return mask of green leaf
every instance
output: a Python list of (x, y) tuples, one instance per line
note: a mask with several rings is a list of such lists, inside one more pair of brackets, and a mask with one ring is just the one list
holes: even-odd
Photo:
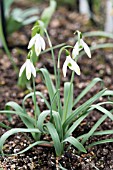
[(66, 168), (62, 167), (62, 166), (59, 162), (59, 168), (62, 170), (68, 170)]
[[(44, 101), (44, 102), (48, 108), (49, 110), (51, 107), (49, 103), (41, 92), (37, 91), (36, 90), (36, 95), (40, 96)], [(30, 97), (34, 96), (34, 92), (30, 92), (32, 93), (27, 94), (24, 98), (22, 102), (23, 107), (25, 108), (25, 105), (24, 104), (26, 100)]]
[(64, 139), (70, 136), (72, 133), (80, 124), (89, 114), (91, 112), (88, 111), (86, 112), (79, 117), (69, 128), (66, 132)]
[(12, 128), (8, 126), (1, 122), (0, 121), (0, 126), (7, 129), (11, 129)]
[(84, 135), (84, 138), (83, 138), (81, 143), (84, 144), (92, 135), (93, 137), (93, 134), (100, 125), (104, 122), (107, 117), (106, 115), (103, 115), (94, 125), (88, 133)]
[(12, 129), (3, 134), (0, 139), (0, 151), (2, 151), (3, 146), (7, 138), (16, 133), (20, 132), (24, 133), (22, 132), (30, 132), (34, 133), (32, 132), (39, 133), (41, 132), (37, 129), (31, 129), (19, 128), (15, 128), (13, 129)]
[(64, 102), (63, 115), (63, 119), (62, 117), (63, 121), (64, 122), (68, 116), (72, 113), (73, 101), (73, 84), (69, 83), (71, 82), (66, 82), (64, 85)]
[(7, 45), (6, 39), (5, 39), (3, 30), (2, 19), (0, 15), (0, 38), (1, 40), (6, 53), (13, 67), (16, 72), (17, 73), (18, 73), (18, 69), (12, 57)]
[(45, 131), (43, 127), (44, 127), (45, 123), (44, 124), (45, 119), (49, 114), (50, 116), (50, 110), (46, 110), (42, 112), (41, 112), (38, 118), (37, 125), (40, 131), (44, 133)]
[(113, 130), (106, 130), (102, 131), (97, 131), (92, 135), (96, 136), (103, 135), (108, 135), (113, 134)]
[(14, 0), (7, 0), (9, 1), (5, 0), (4, 0), (4, 4), (5, 16), (8, 17), (9, 17), (9, 14), (11, 6)]
[[(15, 8), (15, 10), (14, 8), (11, 14), (11, 15), (14, 19), (18, 21), (23, 21), (28, 18), (31, 17), (31, 16), (36, 14), (40, 12), (39, 11), (38, 8), (30, 8), (23, 10), (19, 8)], [(21, 20), (19, 20), (19, 19), (20, 19)]]
[(28, 119), (31, 124), (35, 124), (35, 122), (34, 118), (33, 118), (28, 115), (21, 112), (14, 111), (10, 110), (2, 110), (4, 111), (0, 111), (1, 114), (7, 114), (5, 113), (10, 114), (15, 114), (20, 116), (21, 117), (26, 117), (24, 118)]
[(48, 48), (45, 50), (40, 53), (43, 54), (55, 49), (60, 48), (66, 44), (64, 43), (60, 43), (62, 44), (59, 44), (50, 48)]
[[(6, 103), (6, 110), (10, 110), (10, 108), (13, 108), (16, 112), (20, 112), (20, 113), (28, 115), (27, 114), (25, 111), (26, 110), (22, 110), (24, 109), (15, 102), (11, 101), (11, 102)], [(34, 126), (35, 125), (31, 124), (31, 120), (30, 122), (27, 115), (27, 120), (26, 117), (20, 116), (21, 119), (24, 124), (29, 128), (34, 128)], [(6, 113), (7, 115), (7, 112)]]
[(80, 100), (81, 99), (86, 95), (95, 84), (99, 82), (103, 82), (102, 79), (98, 78), (94, 78), (88, 85), (77, 97), (74, 102), (73, 106), (79, 102)]
[(49, 142), (45, 141), (36, 141), (38, 142), (33, 142), (35, 143), (31, 144), (26, 148), (19, 152), (15, 154), (11, 154), (14, 155), (21, 154), (27, 151), (33, 147), (41, 144), (51, 144)]
[(50, 134), (53, 141), (53, 143), (55, 150), (57, 156), (61, 156), (61, 155), (63, 151), (63, 145), (60, 141), (59, 136), (53, 124), (49, 122), (46, 124), (46, 125)]
[(66, 128), (69, 124), (73, 122), (74, 119), (84, 111), (88, 109), (91, 105), (93, 103), (103, 95), (103, 93), (107, 90), (105, 89), (102, 90), (88, 100), (77, 108), (78, 109), (75, 109), (72, 113), (66, 120), (63, 125), (63, 129), (67, 129)]
[(113, 90), (106, 90), (103, 94), (102, 96), (113, 96)]
[(113, 142), (113, 139), (104, 139), (106, 140), (102, 140), (95, 142), (94, 142), (91, 144), (86, 147), (89, 148), (93, 146), (99, 145), (100, 144), (104, 144)]
[(37, 19), (38, 21), (38, 17), (37, 16), (33, 16), (29, 18), (24, 20), (22, 23), (22, 25), (28, 25), (35, 22)]
[(46, 8), (43, 12), (41, 16), (41, 20), (44, 22), (45, 26), (46, 27), (47, 27), (50, 21), (52, 16), (55, 11), (56, 7), (56, 1), (54, 0), (50, 0), (50, 6)]
[(87, 153), (86, 149), (84, 147), (78, 140), (71, 136), (67, 138), (62, 142), (65, 143), (63, 142), (68, 142), (73, 145), (80, 151), (86, 153)]
[[(56, 90), (51, 79), (48, 71), (47, 70), (47, 69), (42, 68), (38, 71), (41, 71), (42, 75), (43, 74), (46, 86), (48, 90), (49, 95), (51, 103), (52, 103), (52, 101), (56, 92)], [(52, 110), (58, 111), (57, 110), (57, 102), (56, 99), (52, 105)]]
[(63, 133), (62, 124), (60, 116), (58, 112), (52, 111), (52, 115), (54, 119), (55, 127), (58, 133), (60, 140), (64, 139), (63, 138)]
[(111, 33), (110, 33), (103, 31), (93, 31), (89, 32), (83, 33), (83, 37), (90, 37), (95, 36), (93, 37), (98, 36), (99, 36), (113, 39), (113, 34)]
[(106, 109), (102, 107), (97, 104), (98, 105), (92, 105), (92, 108), (96, 109), (105, 114), (113, 121), (113, 114), (109, 111)]

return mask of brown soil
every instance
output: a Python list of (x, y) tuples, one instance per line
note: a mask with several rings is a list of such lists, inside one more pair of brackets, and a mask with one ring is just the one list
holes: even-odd
[[(92, 59), (90, 59), (85, 55), (81, 58), (80, 58), (78, 62), (81, 67), (81, 77), (75, 76), (74, 82), (75, 86), (75, 92), (74, 90), (75, 97), (84, 89), (93, 78), (98, 77), (102, 78), (106, 88), (113, 89), (113, 78), (112, 74), (113, 66), (113, 60), (112, 49), (103, 49), (92, 52)], [(63, 156), (59, 159), (60, 164), (68, 170), (92, 170), (96, 167), (100, 170), (113, 170), (113, 143), (105, 143), (107, 144), (98, 145), (92, 148), (88, 149), (87, 154), (81, 154), (79, 155), (74, 147), (70, 147), (68, 151), (65, 149)], [(75, 41), (73, 37), (73, 33), (75, 30), (79, 30), (82, 32), (98, 30), (99, 28), (90, 24), (86, 16), (82, 16), (74, 11), (69, 11), (64, 7), (59, 7), (55, 13), (51, 22), (48, 29), (54, 46), (60, 43), (66, 43), (74, 46)], [(26, 170), (24, 169), (31, 170), (51, 170), (56, 169), (56, 161), (54, 149), (52, 148), (38, 146), (34, 147), (25, 153), (20, 155), (14, 156), (0, 156), (0, 166), (5, 170)], [(0, 106), (0, 110), (4, 109), (5, 103), (9, 101), (14, 101), (21, 105), (22, 100), (25, 95), (27, 91), (22, 89), (17, 86), (18, 77), (14, 71), (4, 51), (1, 48), (0, 53)], [(18, 48), (22, 41), (24, 42), (23, 45), (27, 46), (28, 41), (30, 38), (30, 32), (32, 25), (23, 28), (19, 31), (13, 34), (9, 37), (9, 41), (12, 47), (11, 53), (19, 69), (25, 60), (27, 52), (25, 49)], [(29, 144), (34, 142), (31, 136), (27, 134), (18, 133), (10, 137), (6, 142), (4, 146), (4, 152), (7, 154), (15, 153), (18, 152), (29, 145)], [(101, 114), (96, 111), (83, 121), (80, 126), (73, 134), (73, 135), (86, 133), (93, 125), (99, 118)], [(42, 55), (37, 65), (39, 68), (43, 66), (47, 68), (51, 74), (51, 76), (54, 80), (53, 71), (53, 65), (52, 61), (50, 57), (50, 53), (45, 54), (47, 55)], [(19, 117), (15, 115), (12, 116), (13, 120), (9, 122), (6, 116), (1, 114), (0, 117), (0, 121), (11, 127), (24, 127), (24, 126)], [(36, 83), (36, 89), (41, 90), (46, 97), (48, 96), (46, 88), (42, 82), (41, 78), (37, 74)], [(107, 39), (101, 38), (94, 38), (87, 38), (87, 43), (90, 45), (98, 43), (113, 42)], [(83, 103), (85, 101), (101, 89), (98, 83), (87, 95), (79, 104)], [(98, 128), (102, 130), (113, 129), (113, 122), (106, 118), (106, 121)], [(93, 141), (97, 141), (101, 139), (113, 138), (113, 135), (108, 135), (104, 137), (95, 137), (90, 139), (87, 143), (88, 144)], [(33, 114), (33, 104), (31, 100), (28, 100), (27, 106), (29, 114)], [(61, 97), (63, 95), (63, 84), (70, 76), (70, 70), (68, 73), (68, 77), (64, 79), (62, 75)], [(39, 102), (41, 110), (43, 110), (45, 106), (40, 100), (37, 96), (37, 102)], [(0, 128), (0, 136), (7, 130), (5, 128)], [(66, 56), (62, 55), (61, 62), (61, 68)], [(58, 50), (59, 49), (55, 50), (56, 57), (57, 59)], [(17, 47), (12, 48), (15, 42)], [(42, 10), (43, 8), (47, 5), (42, 5)], [(14, 42), (14, 39), (19, 40)]]

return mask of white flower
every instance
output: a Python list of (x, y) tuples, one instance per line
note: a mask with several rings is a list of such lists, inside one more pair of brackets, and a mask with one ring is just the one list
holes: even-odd
[(29, 81), (31, 77), (31, 72), (35, 78), (36, 76), (36, 72), (35, 68), (33, 64), (30, 60), (31, 59), (27, 59), (26, 61), (22, 66), (19, 73), (19, 78), (21, 76), (25, 68), (26, 68), (26, 76)]
[(86, 43), (85, 43), (81, 38), (79, 42), (78, 40), (74, 47), (72, 53), (72, 57), (75, 58), (76, 58), (77, 55), (79, 55), (79, 51), (81, 51), (84, 47), (84, 50), (88, 56), (90, 58), (91, 58), (91, 54), (90, 49)]
[(80, 75), (80, 68), (76, 62), (72, 59), (70, 55), (68, 56), (67, 56), (65, 61), (63, 65), (63, 73), (64, 77), (66, 77), (67, 69), (67, 65), (71, 70), (75, 71), (77, 75)]
[(41, 49), (44, 50), (45, 50), (45, 42), (41, 35), (39, 34), (37, 34), (33, 37), (32, 37), (29, 43), (28, 48), (29, 50), (34, 44), (35, 48), (35, 51), (37, 56), (39, 56), (40, 52), (41, 54)]

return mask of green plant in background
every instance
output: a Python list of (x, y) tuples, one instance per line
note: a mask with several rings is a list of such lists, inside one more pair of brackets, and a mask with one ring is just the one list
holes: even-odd
[(14, 32), (15, 31), (16, 31), (22, 27), (22, 26), (30, 24), (34, 22), (38, 19), (38, 16), (35, 15), (39, 13), (39, 12), (38, 8), (29, 8), (25, 10), (23, 10), (19, 8), (15, 8), (11, 11), (10, 12), (11, 6), (14, 0), (8, 0), (10, 1), (4, 0), (4, 9), (6, 21), (6, 29), (8, 34), (10, 34)]
[[(113, 134), (112, 130), (101, 131), (97, 131), (97, 128), (108, 118), (113, 121), (113, 117), (112, 110), (110, 111), (103, 107), (106, 104), (113, 105), (113, 103), (110, 99), (105, 102), (98, 102), (98, 98), (106, 96), (113, 96), (113, 91), (105, 89), (100, 90), (99, 92), (84, 102), (84, 103), (77, 107), (76, 106), (81, 99), (85, 97), (85, 96), (96, 83), (103, 81), (99, 78), (94, 78), (89, 84), (76, 98), (73, 96), (74, 92), (74, 75), (75, 71), (80, 76), (80, 66), (76, 63), (80, 55), (80, 51), (83, 49), (90, 59), (91, 57), (90, 50), (88, 46), (84, 41), (82, 37), (82, 32), (77, 31), (78, 38), (76, 43), (73, 48), (73, 46), (66, 45), (61, 48), (58, 55), (58, 62), (56, 63), (54, 52), (50, 38), (48, 33), (42, 21), (38, 21), (36, 25), (32, 28), (35, 32), (28, 45), (30, 51), (29, 52), (26, 61), (23, 65), (20, 70), (19, 76), (21, 76), (24, 71), (28, 80), (32, 79), (33, 91), (25, 96), (22, 102), (22, 107), (13, 101), (6, 103), (6, 109), (0, 112), (0, 113), (8, 115), (9, 120), (11, 120), (11, 114), (17, 114), (21, 119), (27, 128), (14, 128), (9, 130), (1, 136), (0, 141), (0, 150), (3, 155), (3, 146), (7, 138), (14, 134), (18, 132), (30, 132), (35, 141), (26, 148), (18, 153), (17, 154), (23, 153), (28, 150), (34, 146), (42, 144), (47, 144), (54, 147), (57, 161), (61, 157), (65, 149), (65, 145), (69, 144), (74, 146), (78, 151), (86, 153), (86, 148), (102, 143), (113, 142), (113, 139), (101, 140), (96, 141), (85, 147), (86, 141), (91, 137), (95, 135), (100, 135)], [(35, 70), (35, 65), (33, 62), (33, 52), (35, 52), (37, 57), (41, 52), (41, 50), (45, 50), (45, 42), (43, 36), (41, 35), (42, 29), (45, 33), (47, 37), (51, 52), (51, 56), (53, 61), (54, 66), (55, 84), (53, 82), (47, 69), (45, 68), (38, 69), (37, 67)], [(80, 136), (74, 137), (73, 133), (76, 129), (86, 117), (94, 111), (96, 110), (102, 113), (100, 118), (94, 125), (89, 132)], [(70, 81), (64, 83), (64, 103), (61, 102), (60, 91), (60, 59), (64, 50), (66, 53), (66, 59), (63, 65), (63, 74), (65, 78), (67, 72), (67, 68), (72, 69), (72, 75)], [(49, 103), (40, 91), (36, 91), (35, 82), (36, 73), (42, 75), (45, 84), (48, 90), (49, 98)], [(30, 117), (27, 113), (25, 106), (26, 100), (31, 96), (34, 103), (34, 117)], [(36, 96), (40, 96), (43, 100), (46, 105), (47, 109), (41, 112), (36, 100)], [(42, 139), (42, 135), (51, 135), (51, 141), (47, 141)], [(68, 49), (72, 50), (72, 57)], [(1, 126), (5, 127), (5, 124), (1, 124)], [(47, 118), (49, 115), (49, 121)]]
[[(38, 16), (36, 16), (34, 15), (39, 13), (39, 12), (38, 8), (31, 8), (24, 10), (19, 9), (21, 8), (17, 8), (13, 9), (10, 13), (11, 6), (14, 1), (14, 0), (5, 0), (1, 3), (4, 3), (4, 10), (6, 21), (6, 30), (8, 34), (10, 34), (22, 27), (22, 26), (30, 24), (36, 21), (35, 25), (37, 25), (37, 22)], [(56, 1), (54, 0), (50, 0), (50, 4), (43, 12), (41, 16), (41, 20), (44, 22), (45, 26), (46, 27), (47, 27), (56, 8)], [(6, 38), (4, 34), (2, 22), (2, 18), (0, 16), (0, 38), (2, 42), (2, 44), (6, 52), (6, 53), (10, 60), (13, 66), (14, 70), (18, 73), (18, 69), (12, 57), (7, 45)], [(18, 84), (19, 86), (25, 88), (23, 87), (27, 86), (28, 81), (27, 80), (25, 74), (22, 74), (21, 78), (19, 78)], [(38, 56), (37, 59), (33, 49), (33, 55), (32, 55), (34, 59), (34, 63), (36, 63), (38, 59)], [(58, 48), (62, 46), (64, 44), (62, 44), (55, 47), (53, 48)], [(34, 35), (35, 31), (34, 29), (32, 32), (32, 36)], [(43, 35), (43, 31), (41, 34)], [(50, 50), (49, 48), (48, 50)]]
[[(40, 17), (43, 22), (42, 27), (43, 25), (43, 23), (46, 29), (55, 11), (56, 7), (56, 5), (57, 5), (55, 0), (50, 0), (50, 4), (49, 7), (46, 8), (43, 12), (41, 16), (42, 17)], [(18, 81), (18, 85), (23, 88), (25, 88), (25, 86), (28, 86), (28, 82), (25, 75), (25, 71), (23, 75), (22, 73), (22, 75), (19, 79)], [(34, 65), (38, 60), (38, 55), (36, 58), (36, 54), (33, 47), (32, 49), (32, 54), (33, 52), (32, 57), (32, 58)], [(31, 32), (32, 37), (36, 34), (37, 30), (37, 24), (39, 24), (39, 20), (38, 22), (36, 21), (32, 30), (32, 34)], [(44, 32), (42, 28), (40, 35), (41, 34), (43, 37)], [(64, 44), (62, 44), (58, 46), (58, 48), (62, 46)]]
[[(3, 20), (4, 18), (2, 17), (4, 17), (2, 9), (4, 7), (3, 2), (2, 0), (1, 2), (0, 6), (1, 4), (0, 15), (0, 39), (4, 48), (7, 55), (15, 71), (18, 73), (18, 69), (12, 57), (7, 45), (6, 38), (4, 34), (3, 25), (2, 25), (4, 21)], [(8, 5), (10, 1), (11, 4), (11, 1), (9, 0), (7, 4)]]

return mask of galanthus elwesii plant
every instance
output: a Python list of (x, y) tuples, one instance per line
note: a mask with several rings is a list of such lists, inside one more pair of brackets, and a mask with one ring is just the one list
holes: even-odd
[[(82, 33), (77, 30), (78, 40), (74, 46), (66, 45), (60, 49), (58, 56), (58, 62), (56, 62), (53, 47), (48, 33), (41, 21), (38, 21), (33, 30), (35, 29), (35, 34), (31, 39), (28, 46), (29, 52), (26, 60), (20, 70), (19, 76), (22, 76), (24, 69), (26, 72), (26, 76), (28, 80), (32, 80), (33, 84), (33, 91), (26, 95), (23, 100), (21, 106), (14, 102), (10, 102), (6, 103), (6, 109), (0, 112), (1, 114), (5, 113), (6, 115), (17, 114), (25, 124), (26, 128), (14, 128), (9, 130), (1, 136), (0, 141), (0, 150), (3, 155), (5, 150), (4, 150), (3, 146), (7, 138), (15, 133), (20, 132), (30, 132), (35, 142), (29, 145), (28, 147), (16, 154), (22, 153), (37, 145), (41, 145), (42, 146), (46, 144), (48, 146), (54, 147), (56, 156), (58, 158), (60, 158), (66, 148), (65, 145), (69, 144), (74, 146), (77, 151), (87, 153), (86, 148), (99, 144), (109, 142), (113, 142), (113, 139), (101, 140), (96, 141), (85, 147), (86, 142), (91, 136), (104, 135), (112, 133), (112, 130), (107, 131), (96, 131), (99, 126), (104, 122), (106, 118), (110, 118), (113, 122), (113, 117), (112, 112), (103, 107), (106, 104), (113, 105), (113, 102), (109, 100), (105, 102), (98, 103), (98, 99), (107, 96), (113, 96), (113, 91), (102, 88), (99, 92), (87, 100), (82, 104), (78, 106), (78, 102), (87, 94), (94, 85), (99, 82), (102, 83), (102, 80), (99, 78), (94, 78), (89, 84), (78, 96), (74, 96), (74, 74), (76, 73), (79, 77), (81, 73), (80, 69), (80, 65), (77, 64), (77, 59), (79, 59), (79, 54), (81, 50), (85, 51), (89, 58), (91, 58), (90, 48), (84, 41), (82, 37)], [(40, 55), (41, 50), (45, 50), (45, 41), (41, 34), (42, 29), (47, 37), (49, 46), (50, 46), (52, 59), (53, 60), (54, 68), (55, 82), (52, 81), (49, 71), (45, 67), (40, 69), (36, 68), (33, 62), (32, 50), (35, 49), (36, 55)], [(93, 109), (103, 113), (100, 118), (87, 133), (76, 137), (73, 136), (73, 132), (76, 132), (76, 129), (87, 116), (93, 112)], [(47, 88), (49, 97), (49, 102), (40, 91), (36, 91), (35, 84), (36, 73), (38, 74), (42, 74), (45, 84)], [(62, 103), (60, 92), (61, 73), (65, 78), (68, 73), (69, 68), (71, 70), (72, 74), (70, 81), (64, 83), (64, 99)], [(31, 96), (34, 103), (34, 117), (30, 117), (26, 110), (25, 105), (25, 101)], [(42, 98), (46, 105), (46, 110), (41, 111), (36, 99), (36, 95)], [(64, 64), (61, 70), (60, 61), (62, 56), (62, 52), (66, 52)], [(43, 140), (43, 135), (50, 136), (50, 141)], [(8, 117), (11, 119), (11, 116)]]

